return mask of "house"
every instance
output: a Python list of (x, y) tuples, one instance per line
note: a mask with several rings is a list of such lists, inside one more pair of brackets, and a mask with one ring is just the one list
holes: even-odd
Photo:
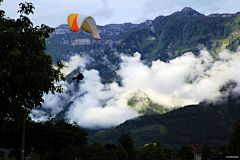
[(197, 145), (189, 145), (189, 146), (193, 152), (194, 156), (194, 160), (202, 160), (202, 150), (204, 146), (204, 144), (199, 144), (201, 145), (195, 144)]
[[(189, 145), (189, 146), (193, 152), (194, 156), (194, 160), (202, 160), (202, 155), (203, 157), (202, 150), (204, 148), (204, 144), (197, 144), (195, 145)], [(210, 148), (212, 152), (212, 156), (211, 154), (210, 158), (207, 159), (211, 160), (218, 160), (221, 153), (217, 152), (218, 151), (213, 150), (211, 146), (208, 147)]]

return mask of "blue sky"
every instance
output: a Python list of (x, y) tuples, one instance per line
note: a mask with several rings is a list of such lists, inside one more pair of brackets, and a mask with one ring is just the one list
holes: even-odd
[[(30, 16), (31, 20), (33, 21), (34, 25), (46, 24), (52, 27), (56, 27), (62, 24), (66, 24), (68, 14), (73, 13), (84, 14), (92, 16), (96, 21), (98, 25), (114, 24), (127, 23), (125, 22), (140, 23), (146, 20), (152, 20), (160, 15), (168, 15), (173, 13), (177, 11), (181, 11), (185, 7), (190, 7), (203, 14), (208, 15), (214, 13), (235, 13), (240, 11), (240, 0), (167, 0), (169, 1), (163, 0), (32, 0), (27, 2), (32, 2), (35, 7), (35, 14)], [(26, 1), (20, 0), (4, 0), (0, 7), (0, 9), (5, 11), (7, 16), (13, 18), (18, 18), (17, 10), (19, 9), (19, 3), (22, 3)]]

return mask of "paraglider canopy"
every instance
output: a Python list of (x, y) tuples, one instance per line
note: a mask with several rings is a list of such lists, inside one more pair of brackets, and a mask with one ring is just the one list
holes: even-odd
[(93, 38), (99, 40), (101, 39), (99, 33), (98, 29), (97, 28), (95, 20), (90, 16), (84, 15), (74, 14), (70, 14), (67, 19), (68, 21), (68, 25), (71, 30), (71, 31), (78, 32), (80, 29), (81, 28), (86, 32), (87, 32), (91, 35), (92, 35)]

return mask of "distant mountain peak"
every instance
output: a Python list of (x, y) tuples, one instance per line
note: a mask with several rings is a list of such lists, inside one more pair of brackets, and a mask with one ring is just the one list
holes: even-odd
[(180, 17), (178, 18), (185, 17), (198, 17), (199, 18), (204, 17), (206, 16), (198, 12), (190, 7), (186, 7), (184, 8), (179, 12), (180, 11), (178, 11), (172, 14), (174, 15)]
[(195, 10), (190, 7), (186, 7), (182, 9), (181, 12), (193, 12), (191, 11), (198, 12)]

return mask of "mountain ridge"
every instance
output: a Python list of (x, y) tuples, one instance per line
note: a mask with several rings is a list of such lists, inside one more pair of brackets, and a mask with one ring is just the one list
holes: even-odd
[[(134, 32), (122, 41), (117, 47), (118, 52), (122, 52), (128, 54), (133, 53), (137, 51), (142, 54), (142, 60), (151, 61), (149, 62), (159, 59), (163, 61), (167, 61), (181, 55), (186, 52), (193, 52), (196, 56), (199, 52), (198, 45), (200, 44), (205, 46), (207, 49), (216, 53), (224, 49), (229, 49), (235, 51), (239, 43), (239, 29), (240, 15), (239, 13), (233, 14), (219, 14), (215, 16), (200, 16), (200, 18), (192, 15), (188, 16), (182, 16), (182, 12), (178, 12), (162, 18), (156, 26), (154, 26), (154, 32), (150, 29), (143, 30)], [(152, 40), (148, 39), (149, 34), (153, 37)], [(185, 13), (196, 12), (191, 10)]]
[[(90, 54), (91, 57), (99, 53), (104, 53), (105, 49), (109, 48), (117, 52), (126, 52), (123, 50), (135, 51), (134, 46), (130, 46), (127, 48), (122, 47), (123, 42), (126, 38), (129, 39), (129, 35), (132, 40), (134, 34), (139, 31), (140, 32), (144, 30), (153, 36), (145, 38), (149, 40), (144, 43), (147, 43), (148, 41), (153, 42), (164, 37), (164, 32), (175, 23), (170, 22), (176, 22), (176, 25), (182, 25), (184, 24), (177, 24), (179, 20), (184, 20), (188, 24), (195, 19), (199, 19), (202, 21), (206, 20), (211, 21), (216, 21), (211, 18), (230, 18), (238, 16), (240, 12), (233, 14), (211, 14), (206, 16), (189, 7), (186, 7), (181, 10), (167, 16), (158, 16), (153, 20), (147, 20), (144, 22), (137, 24), (129, 23), (131, 22), (120, 24), (108, 24), (104, 26), (98, 26), (102, 40), (98, 41), (93, 40), (89, 35), (81, 30), (77, 33), (71, 32), (67, 24), (60, 25), (59, 27), (55, 28), (55, 32), (51, 33), (51, 38), (46, 40), (47, 48), (46, 53), (52, 56), (55, 61), (62, 60), (68, 60), (71, 55), (78, 54)], [(183, 53), (178, 51), (179, 49), (184, 51), (181, 46), (173, 53), (168, 49), (168, 45), (172, 45), (171, 42), (161, 47), (161, 46), (154, 44), (154, 47), (160, 48), (157, 51), (163, 56), (157, 56), (155, 52), (148, 53), (152, 55), (149, 59), (154, 59), (159, 58), (165, 61), (170, 58), (174, 58), (175, 53), (177, 55)], [(145, 51), (152, 50), (150, 46), (139, 46), (137, 50), (140, 52)], [(184, 46), (189, 48), (190, 52), (191, 51), (197, 50), (196, 47), (197, 43), (201, 43), (201, 39), (200, 41), (189, 46)], [(159, 27), (164, 27), (161, 29), (163, 33), (156, 33), (156, 30), (159, 30)], [(159, 25), (163, 20), (168, 24), (164, 26)], [(189, 26), (185, 26), (176, 30), (180, 31)], [(168, 51), (172, 56), (166, 56)], [(174, 44), (174, 46), (178, 46), (180, 44)], [(191, 48), (195, 48), (196, 49), (190, 49)], [(209, 26), (211, 30), (211, 26)]]

